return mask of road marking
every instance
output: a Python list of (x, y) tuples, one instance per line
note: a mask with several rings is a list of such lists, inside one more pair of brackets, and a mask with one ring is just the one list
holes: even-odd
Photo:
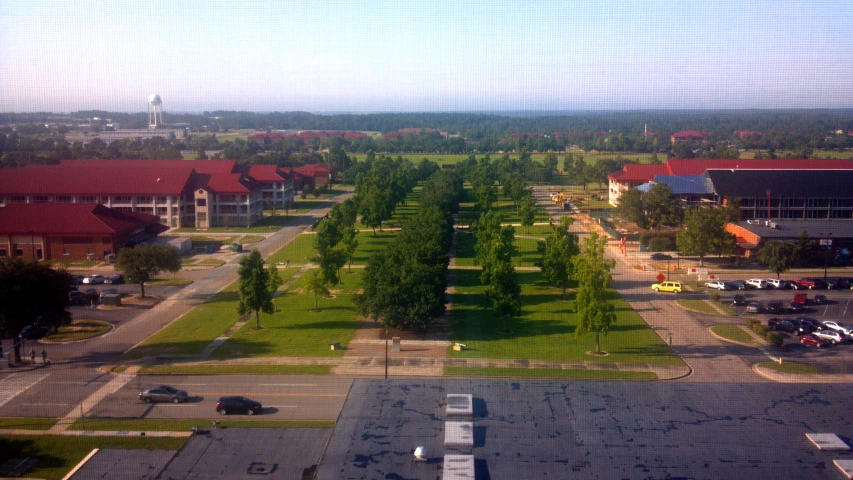
[(845, 308), (843, 313), (842, 316), (846, 316), (847, 311), (849, 306), (850, 300), (851, 299), (848, 299), (846, 305), (845, 303)]
[(826, 316), (827, 311), (828, 311), (829, 306), (828, 303), (825, 307), (824, 311), (822, 316)]
[(184, 386), (206, 386), (209, 384), (204, 384), (186, 383), (180, 383), (182, 384), (177, 384), (175, 385)]
[(318, 385), (316, 384), (291, 384), (283, 383), (281, 384), (275, 383), (271, 384), (259, 384), (259, 386), (282, 386), (303, 387), (315, 387)]
[(67, 403), (32, 403), (29, 405), (34, 405), (43, 406), (47, 405), (48, 406), (63, 406), (70, 405)]
[(1, 407), (18, 395), (22, 393), (42, 380), (50, 375), (49, 373), (38, 375), (26, 375), (14, 373), (0, 381), (0, 407)]
[(282, 397), (339, 397), (346, 398), (348, 394), (317, 394), (285, 393), (252, 393), (252, 394), (228, 392), (224, 393), (218, 392), (195, 392), (196, 395), (207, 395), (230, 396), (254, 396), (265, 397), (269, 396)]

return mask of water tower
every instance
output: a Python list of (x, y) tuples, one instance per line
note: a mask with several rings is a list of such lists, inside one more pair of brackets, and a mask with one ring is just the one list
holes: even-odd
[(151, 129), (155, 129), (163, 125), (163, 113), (162, 100), (160, 96), (156, 94), (151, 94), (148, 98), (149, 127)]

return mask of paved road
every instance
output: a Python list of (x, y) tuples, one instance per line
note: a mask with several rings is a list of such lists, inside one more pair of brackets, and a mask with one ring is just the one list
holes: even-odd
[[(117, 322), (118, 328), (106, 335), (82, 342), (63, 345), (52, 345), (47, 348), (52, 362), (51, 366), (34, 368), (30, 366), (8, 369), (4, 361), (0, 373), (0, 416), (63, 416), (110, 379), (110, 375), (99, 372), (98, 368), (113, 361), (135, 345), (141, 342), (236, 280), (239, 254), (220, 268), (185, 273), (195, 280), (193, 284), (183, 287), (174, 287), (174, 294), (150, 310), (144, 310), (130, 320)], [(292, 224), (283, 228), (254, 245), (265, 257), (273, 253), (298, 235), (317, 220), (326, 214), (333, 204), (349, 197), (352, 193), (346, 193), (301, 216)], [(39, 353), (44, 346), (38, 344), (35, 350)]]

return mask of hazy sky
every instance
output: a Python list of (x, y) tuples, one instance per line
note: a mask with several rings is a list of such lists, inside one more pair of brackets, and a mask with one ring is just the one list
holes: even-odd
[(72, 111), (86, 109), (145, 111), (147, 94), (160, 93), (166, 112), (215, 110), (294, 111), (437, 111), (701, 108), (853, 107), (853, 1), (588, 0), (574, 1), (323, 1), (319, 2), (251, 1), (0, 1), (0, 111)]

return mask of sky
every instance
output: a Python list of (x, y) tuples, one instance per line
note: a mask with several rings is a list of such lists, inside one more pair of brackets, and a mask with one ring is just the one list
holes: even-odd
[(148, 94), (160, 94), (166, 113), (222, 110), (340, 112), (360, 112), (796, 108), (853, 108), (853, 1), (586, 0), (574, 1), (503, 0), (285, 1), (56, 1), (0, 0), (0, 112), (103, 110), (133, 112), (146, 111)]

